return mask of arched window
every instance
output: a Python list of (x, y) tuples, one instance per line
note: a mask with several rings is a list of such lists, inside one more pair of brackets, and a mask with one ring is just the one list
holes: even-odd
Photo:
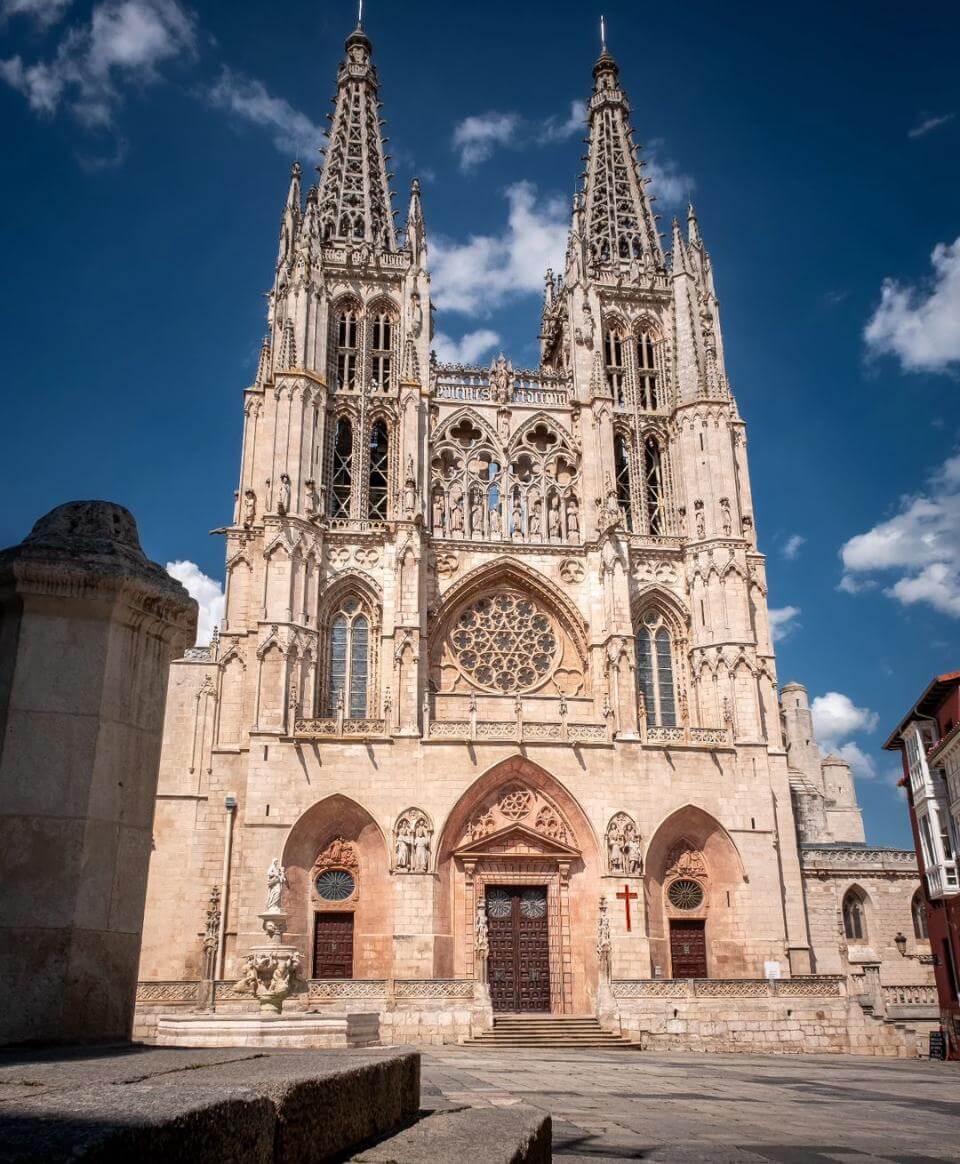
[(617, 433), (614, 440), (616, 491), (618, 504), (623, 512), (627, 531), (633, 531), (633, 518), (630, 479), (630, 463), (628, 437), (621, 433)]
[(344, 714), (349, 718), (362, 718), (367, 715), (369, 655), (369, 619), (357, 597), (348, 597), (340, 606), (331, 623), (330, 638), (330, 651), (327, 693), (327, 715), (336, 715), (339, 700), (343, 700)]
[(913, 896), (911, 908), (912, 913), (914, 933), (917, 940), (929, 940), (926, 905), (922, 892), (919, 888)]
[(644, 330), (637, 337), (638, 402), (641, 409), (652, 411), (658, 409), (658, 395), (656, 353), (657, 340), (650, 331)]
[(867, 935), (866, 918), (864, 903), (862, 896), (856, 889), (849, 889), (844, 897), (842, 907), (844, 931), (847, 940), (864, 941)]
[(676, 726), (676, 705), (674, 685), (671, 636), (659, 611), (651, 610), (644, 614), (636, 638), (637, 672), (637, 685), (644, 698), (648, 726)]
[(358, 350), (359, 320), (356, 308), (351, 305), (342, 309), (337, 318), (336, 347), (336, 390), (353, 390), (356, 386), (358, 362)]
[(371, 428), (369, 448), (368, 517), (375, 520), (383, 520), (387, 519), (389, 442), (386, 422), (382, 419), (376, 421)]
[(330, 510), (331, 518), (350, 518), (352, 483), (353, 434), (351, 421), (346, 417), (340, 417), (336, 423), (333, 447)]
[(658, 441), (652, 436), (648, 436), (644, 442), (644, 463), (645, 497), (648, 527), (650, 533), (654, 535), (662, 535), (665, 531), (666, 522), (662, 458)]
[(625, 347), (623, 337), (618, 331), (610, 329), (605, 333), (604, 342), (604, 357), (607, 383), (616, 404), (621, 405), (625, 404), (625, 381), (626, 377), (625, 360)]
[(393, 361), (392, 357), (394, 324), (391, 315), (385, 311), (380, 311), (374, 316), (372, 324), (371, 371), (371, 387), (373, 391), (389, 392), (393, 387)]

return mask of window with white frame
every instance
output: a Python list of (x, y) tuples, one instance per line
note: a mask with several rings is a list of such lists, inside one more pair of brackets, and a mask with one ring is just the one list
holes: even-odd
[(340, 605), (330, 622), (327, 697), (327, 715), (336, 715), (341, 699), (345, 715), (350, 718), (364, 718), (368, 713), (368, 700), (370, 645), (370, 618), (365, 608), (358, 598), (349, 595)]
[(656, 610), (649, 610), (642, 616), (640, 627), (636, 634), (637, 678), (638, 691), (644, 696), (647, 726), (676, 726), (677, 721), (671, 634), (660, 612)]

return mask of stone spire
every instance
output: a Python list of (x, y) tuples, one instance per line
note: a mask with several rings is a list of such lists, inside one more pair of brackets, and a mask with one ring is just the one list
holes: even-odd
[(586, 232), (592, 264), (607, 268), (625, 268), (636, 260), (663, 270), (664, 258), (650, 199), (646, 193), (641, 161), (633, 141), (629, 120), (630, 105), (619, 84), (619, 67), (604, 45), (593, 70), (595, 85), (589, 105), (589, 144), (584, 191)]
[(327, 242), (365, 242), (378, 250), (396, 251), (396, 244), (387, 161), (381, 129), (384, 123), (379, 117), (378, 78), (372, 59), (372, 43), (359, 24), (346, 42), (346, 57), (339, 69), (335, 102), (319, 187), (318, 212), (322, 241)]
[(281, 223), (277, 265), (278, 270), (291, 261), (302, 216), (301, 189), (301, 167), (299, 162), (294, 162), (291, 171), (290, 184)]
[(426, 240), (420, 193), (420, 183), (418, 178), (414, 178), (411, 185), (411, 192), (405, 231), (405, 243), (415, 267), (422, 266), (425, 260)]

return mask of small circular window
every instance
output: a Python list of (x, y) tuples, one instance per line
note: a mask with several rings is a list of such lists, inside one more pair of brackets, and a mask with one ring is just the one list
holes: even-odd
[(354, 893), (356, 886), (354, 877), (348, 871), (336, 869), (331, 869), (323, 872), (318, 876), (315, 883), (318, 895), (324, 900), (338, 902), (347, 900)]
[(697, 882), (688, 878), (681, 878), (671, 884), (668, 891), (668, 897), (671, 904), (678, 909), (692, 910), (702, 906), (704, 899), (704, 892), (702, 886)]

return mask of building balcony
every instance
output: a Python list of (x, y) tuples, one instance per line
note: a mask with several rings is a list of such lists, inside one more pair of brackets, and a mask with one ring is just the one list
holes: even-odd
[(925, 874), (929, 896), (934, 899), (955, 896), (960, 892), (957, 865), (955, 861), (944, 861), (927, 869)]

